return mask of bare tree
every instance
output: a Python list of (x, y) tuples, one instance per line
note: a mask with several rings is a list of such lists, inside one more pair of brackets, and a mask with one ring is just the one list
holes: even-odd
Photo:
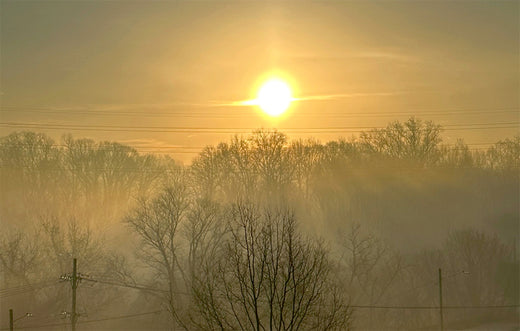
[(237, 197), (245, 196), (262, 198), (273, 194), (280, 193), (287, 189), (294, 179), (294, 168), (289, 150), (288, 139), (286, 135), (277, 131), (256, 130), (249, 137), (245, 138), (235, 135), (229, 143), (222, 143), (215, 147), (206, 147), (195, 160), (191, 168), (195, 182), (204, 197), (215, 198), (229, 202), (235, 201)]
[[(451, 293), (447, 294), (447, 300), (460, 304), (469, 303), (475, 305), (504, 304), (513, 304), (519, 302), (514, 302), (508, 294), (513, 293), (518, 289), (518, 271), (507, 272), (505, 267), (516, 262), (513, 257), (513, 246), (502, 243), (497, 236), (474, 230), (461, 230), (449, 234), (444, 247), (444, 268), (453, 273), (460, 272), (459, 276), (445, 283)], [(463, 270), (465, 274), (460, 274)]]
[[(411, 270), (410, 283), (414, 283), (414, 293), (407, 298), (409, 303), (418, 300), (413, 304), (438, 304), (438, 298), (436, 274), (438, 268), (442, 268), (443, 278), (443, 300), (445, 305), (461, 306), (518, 305), (519, 301), (519, 286), (520, 272), (518, 260), (514, 256), (514, 246), (503, 243), (496, 235), (489, 234), (473, 229), (452, 231), (448, 236), (440, 249), (425, 251), (415, 257)], [(445, 323), (449, 325), (456, 323), (462, 324), (482, 320), (492, 320), (502, 316), (518, 316), (514, 309), (509, 310), (483, 309), (476, 310), (469, 309), (463, 312), (449, 310), (445, 312)], [(434, 324), (438, 314), (432, 313), (423, 316), (422, 325)]]
[(30, 224), (34, 216), (50, 209), (57, 210), (61, 206), (61, 202), (64, 197), (60, 192), (63, 185), (63, 179), (56, 176), (61, 169), (59, 150), (52, 139), (45, 135), (32, 132), (16, 132), (0, 138), (0, 187), (0, 211), (5, 220), (14, 224), (26, 223)]
[(322, 150), (322, 146), (317, 141), (309, 139), (310, 140), (298, 140), (291, 143), (288, 150), (289, 155), (291, 159), (291, 166), (293, 169), (294, 178), (297, 186), (301, 192), (304, 192), (304, 196), (308, 198), (310, 189), (310, 182), (313, 174), (317, 166), (322, 160), (323, 155)]
[(360, 136), (360, 142), (368, 152), (377, 154), (394, 159), (412, 161), (422, 165), (429, 164), (434, 164), (439, 159), (439, 145), (442, 140), (440, 135), (441, 131), (441, 127), (430, 121), (424, 122), (413, 117), (403, 123), (397, 121), (390, 124), (385, 129), (377, 129), (367, 132), (362, 132)]
[(172, 179), (171, 183), (155, 198), (149, 201), (141, 200), (138, 207), (124, 219), (128, 226), (140, 237), (142, 245), (139, 254), (140, 259), (155, 272), (155, 276), (162, 286), (166, 288), (164, 299), (166, 306), (170, 312), (173, 321), (179, 320), (176, 310), (176, 298), (180, 288), (178, 284), (179, 277), (185, 278), (180, 259), (180, 247), (182, 237), (180, 234), (181, 224), (186, 221), (190, 204), (190, 198), (188, 189), (182, 175)]
[(222, 171), (221, 167), (222, 161), (222, 155), (221, 150), (212, 146), (206, 146), (193, 161), (190, 169), (193, 176), (194, 182), (197, 187), (197, 190), (201, 192), (201, 196), (204, 196), (210, 199), (217, 197), (219, 186), (221, 189), (222, 181), (222, 177), (221, 179)]
[(206, 264), (206, 270), (199, 278), (193, 289), (199, 315), (192, 319), (200, 329), (243, 330), (296, 330), (300, 329), (343, 330), (349, 327), (350, 311), (342, 295), (332, 280), (330, 272), (331, 268), (326, 251), (320, 242), (302, 237), (296, 229), (296, 221), (292, 213), (267, 211), (260, 213), (253, 205), (240, 204), (233, 206), (231, 219), (229, 223), (229, 233), (219, 260)]
[(518, 178), (518, 171), (520, 168), (520, 134), (511, 139), (506, 139), (497, 143), (493, 146), (487, 151), (487, 156), (488, 166), (493, 169), (505, 171), (512, 171)]
[(466, 145), (462, 139), (458, 139), (454, 146), (442, 146), (441, 151), (441, 157), (438, 163), (442, 166), (462, 168), (474, 167), (475, 165), (473, 155), (469, 149), (468, 145)]
[[(90, 229), (89, 225), (73, 220), (66, 222), (60, 222), (56, 217), (49, 217), (42, 222), (34, 232), (27, 230), (23, 232), (7, 233), (0, 238), (0, 271), (3, 275), (1, 304), (16, 308), (30, 309), (42, 315), (56, 316), (59, 311), (68, 310), (70, 306), (70, 286), (60, 281), (60, 276), (71, 272), (72, 259), (77, 257), (82, 280), (105, 279), (120, 280), (127, 267), (125, 260), (118, 255), (108, 252), (100, 235)], [(92, 313), (108, 308), (113, 301), (121, 298), (121, 289), (116, 287), (108, 287), (98, 283), (84, 281), (81, 287), (81, 299), (78, 303), (78, 310), (82, 313)]]
[(117, 219), (121, 216), (118, 212), (128, 206), (132, 196), (142, 197), (156, 188), (158, 180), (163, 179), (166, 172), (165, 166), (168, 164), (168, 160), (163, 160), (151, 155), (141, 155), (133, 148), (118, 143), (105, 141), (97, 143), (90, 139), (74, 139), (69, 135), (62, 137), (65, 147), (62, 151), (64, 168), (68, 170), (67, 174), (72, 188), (72, 195), (77, 206), (81, 206), (87, 210), (91, 210), (92, 204), (101, 205), (100, 211), (103, 211), (102, 218)]
[(185, 268), (189, 274), (189, 287), (193, 283), (195, 279), (203, 270), (203, 264), (217, 257), (221, 242), (227, 230), (225, 226), (224, 218), (226, 214), (224, 208), (219, 204), (210, 200), (204, 199), (200, 199), (194, 202), (187, 215), (186, 221), (183, 228), (183, 232), (187, 249), (187, 255), (185, 252)]
[(271, 194), (281, 191), (285, 188), (292, 182), (294, 169), (291, 163), (290, 155), (288, 152), (288, 139), (287, 135), (276, 130), (272, 131), (255, 130), (248, 140), (252, 151), (251, 156), (254, 171), (259, 177), (260, 184), (264, 186), (266, 193)]
[(105, 254), (103, 241), (100, 236), (96, 236), (88, 223), (84, 222), (80, 223), (77, 219), (71, 219), (66, 222), (61, 222), (55, 217), (47, 217), (42, 220), (42, 237), (41, 248), (44, 252), (48, 261), (48, 267), (55, 272), (66, 273), (70, 268), (71, 262), (73, 258), (77, 258), (81, 263), (83, 270), (89, 270), (89, 272), (97, 272), (103, 269), (102, 265)]
[[(401, 256), (373, 234), (363, 232), (360, 223), (353, 223), (346, 234), (342, 235), (340, 241), (340, 276), (345, 282), (345, 289), (357, 305), (376, 305), (382, 302), (387, 304), (394, 301), (396, 288), (400, 285), (399, 278), (404, 268)], [(377, 328), (390, 325), (386, 315), (389, 311), (363, 311), (356, 314), (357, 325), (364, 328)]]
[(348, 289), (352, 295), (356, 294), (356, 302), (360, 303), (373, 304), (379, 303), (391, 286), (401, 271), (403, 264), (400, 255), (395, 253), (386, 245), (381, 240), (370, 234), (363, 235), (360, 224), (353, 224), (349, 232), (345, 237), (342, 243), (343, 248), (342, 261), (344, 265), (347, 276)]
[(38, 236), (31, 237), (19, 231), (11, 233), (10, 231), (4, 233), (0, 238), (0, 270), (3, 275), (3, 280), (1, 284), (3, 288), (8, 288), (14, 285), (29, 284), (38, 276), (38, 265), (41, 258), (41, 254), (38, 241), (34, 240)]

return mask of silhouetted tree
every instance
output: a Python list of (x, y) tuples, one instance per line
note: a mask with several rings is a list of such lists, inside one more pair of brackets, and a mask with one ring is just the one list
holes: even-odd
[(230, 232), (219, 260), (206, 264), (206, 271), (202, 274), (194, 288), (195, 300), (200, 316), (193, 319), (199, 329), (246, 330), (296, 330), (300, 329), (343, 330), (349, 328), (350, 312), (343, 296), (335, 285), (331, 273), (331, 266), (325, 250), (319, 242), (305, 238), (298, 233), (294, 217), (288, 212), (269, 212), (259, 213), (254, 206), (247, 204), (238, 204), (233, 207), (232, 216), (229, 224)]
[[(439, 283), (434, 282), (437, 268), (442, 268), (444, 277), (443, 286), (443, 297), (445, 305), (477, 306), (496, 305), (510, 305), (519, 304), (518, 292), (520, 275), (517, 260), (515, 260), (512, 245), (506, 245), (495, 235), (487, 234), (481, 231), (470, 229), (451, 232), (446, 239), (441, 248), (433, 250), (427, 250), (416, 256), (411, 268), (411, 282), (416, 290), (407, 298), (411, 304), (415, 300), (417, 305), (427, 303), (438, 304), (438, 294), (431, 288)], [(464, 313), (447, 311), (445, 319), (446, 323), (453, 323), (459, 321), (491, 320), (497, 316), (514, 316), (515, 312), (511, 310), (470, 310)], [(423, 315), (423, 324), (435, 323), (437, 316), (432, 313), (427, 316)]]
[(454, 146), (445, 146), (441, 147), (439, 164), (443, 167), (468, 168), (475, 167), (476, 163), (474, 159), (473, 154), (463, 140), (459, 139)]
[(184, 288), (178, 282), (186, 277), (182, 268), (181, 253), (181, 227), (188, 217), (191, 198), (183, 174), (171, 178), (170, 182), (158, 196), (150, 200), (140, 200), (139, 204), (125, 219), (126, 224), (140, 237), (141, 241), (139, 256), (144, 263), (154, 271), (155, 277), (159, 282), (161, 287), (165, 289), (164, 303), (172, 315), (172, 321), (178, 321), (177, 306), (177, 295)]
[(39, 236), (30, 236), (21, 232), (17, 232), (5, 231), (0, 238), (0, 265), (3, 273), (2, 288), (8, 288), (20, 285), (31, 285), (40, 274), (39, 265), (41, 257), (40, 241), (36, 240)]
[(291, 142), (288, 148), (288, 152), (290, 159), (290, 166), (292, 169), (294, 179), (299, 190), (304, 193), (306, 197), (309, 197), (310, 183), (316, 170), (316, 169), (322, 160), (323, 156), (323, 149), (321, 144), (314, 140), (310, 139), (308, 140), (299, 140)]
[(487, 151), (488, 166), (493, 169), (504, 171), (511, 171), (517, 175), (519, 174), (520, 170), (520, 134), (511, 139), (506, 139), (497, 143), (493, 146)]
[(293, 179), (293, 168), (288, 151), (288, 140), (287, 135), (277, 131), (269, 131), (257, 130), (252, 133), (248, 140), (251, 146), (251, 164), (254, 170), (259, 176), (260, 183), (263, 187), (267, 194), (278, 193), (289, 185)]
[(62, 189), (64, 181), (59, 175), (62, 169), (59, 150), (54, 141), (46, 135), (32, 132), (19, 132), (0, 138), (0, 182), (2, 186), (0, 204), (2, 214), (15, 220), (17, 224), (29, 222), (31, 217), (41, 214), (50, 209), (54, 212), (61, 207), (61, 202), (65, 197)]
[[(362, 230), (361, 223), (352, 223), (347, 230), (339, 236), (339, 246), (336, 252), (339, 256), (339, 267), (337, 271), (337, 277), (342, 280), (345, 291), (357, 305), (377, 305), (394, 303), (401, 292), (401, 284), (399, 280), (405, 267), (405, 263), (399, 253), (393, 250), (382, 240), (372, 234)], [(377, 329), (383, 327), (393, 327), (392, 323), (395, 316), (389, 316), (389, 311), (381, 310), (362, 310), (356, 312), (355, 326), (368, 329)]]
[(441, 131), (441, 126), (437, 125), (430, 121), (425, 122), (413, 117), (403, 123), (397, 121), (390, 124), (385, 129), (376, 129), (366, 132), (360, 133), (360, 142), (369, 153), (374, 153), (397, 160), (405, 160), (415, 162), (421, 165), (431, 165), (436, 163), (439, 158), (439, 145), (442, 140), (440, 135)]

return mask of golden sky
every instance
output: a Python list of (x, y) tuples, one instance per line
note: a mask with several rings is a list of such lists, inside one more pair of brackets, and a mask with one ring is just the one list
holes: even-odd
[[(175, 157), (188, 162), (198, 147), (228, 139), (235, 132), (248, 132), (250, 128), (291, 128), (284, 131), (294, 136), (313, 136), (323, 141), (357, 134), (358, 128), (383, 126), (394, 120), (403, 120), (414, 114), (446, 126), (445, 142), (452, 143), (461, 136), (475, 148), (519, 133), (519, 1), (218, 1), (1, 1), (1, 92), (0, 135), (25, 128), (45, 132), (57, 138), (69, 131), (76, 137), (116, 140), (139, 146), (148, 146), (149, 151), (175, 151)], [(268, 118), (255, 106), (234, 106), (229, 104), (254, 97), (260, 79), (274, 71), (288, 78), (295, 97), (305, 99), (293, 103), (286, 115), (277, 119)], [(180, 149), (161, 149), (160, 146), (176, 146)]]

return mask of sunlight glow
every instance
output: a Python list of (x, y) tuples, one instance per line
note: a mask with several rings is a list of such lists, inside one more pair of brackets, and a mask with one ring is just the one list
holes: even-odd
[(285, 81), (278, 79), (271, 79), (264, 83), (259, 90), (257, 96), (256, 100), (256, 104), (266, 113), (271, 116), (275, 117), (280, 115), (284, 113), (288, 108), (292, 100), (293, 100), (291, 90), (289, 86)]

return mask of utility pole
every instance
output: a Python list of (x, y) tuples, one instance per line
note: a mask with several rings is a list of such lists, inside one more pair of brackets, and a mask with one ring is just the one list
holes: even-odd
[(440, 309), (440, 327), (441, 331), (444, 331), (443, 311), (443, 306), (442, 287), (442, 273), (441, 268), (438, 269), (439, 285), (439, 291)]
[(9, 330), (12, 331), (14, 330), (14, 326), (13, 313), (13, 309), (9, 309)]
[(77, 280), (77, 260), (75, 257), (73, 260), (72, 286), (72, 304), (71, 321), (71, 325), (72, 331), (76, 331), (76, 291), (78, 283)]
[(77, 272), (77, 259), (73, 257), (73, 269), (72, 274), (64, 274), (60, 276), (60, 281), (70, 281), (72, 290), (72, 308), (70, 312), (66, 311), (63, 311), (62, 314), (65, 318), (70, 316), (71, 320), (71, 330), (74, 331), (76, 330), (77, 317), (81, 315), (76, 312), (76, 304), (77, 288), (79, 284), (82, 279), (82, 275)]

